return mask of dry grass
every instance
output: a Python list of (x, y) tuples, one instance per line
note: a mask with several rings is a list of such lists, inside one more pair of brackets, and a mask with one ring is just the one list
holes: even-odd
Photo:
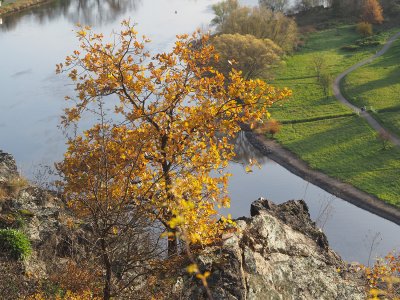
[(5, 188), (1, 187), (0, 188), (0, 201), (1, 201), (5, 200), (8, 196), (8, 193)]
[(22, 177), (15, 177), (3, 183), (0, 187), (0, 201), (8, 198), (13, 196), (17, 196), (20, 192), (22, 190), (28, 187), (30, 185), (29, 184), (28, 180)]
[(18, 195), (20, 191), (24, 189), (29, 186), (29, 184), (28, 180), (22, 177), (15, 177), (13, 178), (7, 182), (7, 186), (9, 190), (9, 192), (13, 195)]

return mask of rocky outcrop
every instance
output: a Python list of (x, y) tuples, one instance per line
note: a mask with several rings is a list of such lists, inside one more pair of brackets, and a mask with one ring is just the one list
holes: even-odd
[[(263, 198), (251, 204), (251, 217), (236, 220), (237, 230), (222, 237), (222, 242), (195, 253), (201, 270), (212, 272), (207, 282), (215, 300), (220, 300), (309, 299), (365, 299), (362, 274), (354, 267), (350, 268), (330, 248), (325, 234), (311, 221), (306, 203), (302, 201), (290, 201), (279, 206)], [(70, 216), (63, 202), (52, 193), (27, 184), (0, 199), (0, 228), (17, 228), (24, 232), (32, 243), (33, 253), (29, 260), (20, 262), (5, 259), (0, 252), (0, 274), (8, 274), (0, 277), (0, 299), (19, 299), (22, 294), (34, 290), (37, 282), (32, 277), (41, 280), (56, 271), (55, 267), (65, 264), (69, 257), (74, 257), (85, 252), (85, 242), (88, 231), (79, 227), (72, 230), (67, 224)], [(173, 280), (174, 285), (169, 291), (173, 293), (169, 299), (206, 299), (204, 287), (198, 280), (189, 276), (184, 267), (167, 278), (168, 285)], [(14, 159), (9, 155), (0, 151), (0, 186), (18, 175)], [(16, 295), (12, 291), (20, 291)]]
[(16, 163), (14, 159), (11, 155), (0, 150), (0, 183), (5, 182), (10, 179), (10, 178), (18, 175)]
[[(237, 220), (238, 232), (224, 237), (223, 245), (211, 247), (201, 252), (198, 258), (199, 266), (203, 271), (208, 270), (211, 274), (208, 280), (214, 299), (256, 300), (279, 299), (285, 300), (296, 299), (365, 299), (365, 291), (363, 285), (361, 272), (357, 272), (355, 267), (349, 267), (329, 247), (325, 234), (317, 228), (310, 218), (305, 201), (290, 201), (280, 205), (276, 205), (270, 201), (262, 199), (253, 203), (251, 207), (251, 217)], [(183, 277), (183, 281), (179, 279), (175, 288), (183, 299), (205, 299), (204, 290), (201, 285), (193, 279)]]
[[(57, 268), (61, 267), (68, 257), (72, 257), (79, 247), (83, 245), (82, 240), (86, 233), (79, 229), (72, 229), (68, 227), (68, 220), (72, 218), (62, 200), (53, 193), (32, 185), (27, 181), (19, 177), (15, 161), (11, 155), (0, 152), (0, 192), (4, 191), (0, 198), (0, 229), (16, 229), (24, 233), (30, 241), (32, 246), (32, 253), (28, 259), (21, 261), (12, 260), (6, 253), (0, 253), (0, 274), (7, 274), (6, 276), (0, 275), (0, 299), (18, 299), (22, 298), (34, 290), (37, 284), (48, 277)], [(16, 189), (12, 185), (17, 185)]]

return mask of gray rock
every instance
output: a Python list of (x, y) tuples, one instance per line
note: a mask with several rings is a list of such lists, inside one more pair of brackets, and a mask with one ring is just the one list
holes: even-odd
[(0, 150), (0, 183), (8, 180), (13, 177), (18, 176), (18, 173), (16, 163), (12, 155), (11, 155)]
[[(251, 209), (252, 218), (243, 218), (237, 221), (239, 228), (238, 232), (225, 239), (221, 245), (208, 248), (201, 253), (198, 264), (202, 271), (211, 271), (211, 275), (208, 280), (210, 288), (215, 299), (259, 300), (332, 299), (365, 299), (365, 293), (362, 274), (351, 268), (335, 253), (329, 248), (327, 240), (323, 232), (317, 228), (310, 218), (307, 206), (304, 201), (291, 201), (277, 206), (269, 200), (260, 199), (252, 204)], [(196, 280), (186, 278), (184, 299), (206, 299), (204, 290)]]

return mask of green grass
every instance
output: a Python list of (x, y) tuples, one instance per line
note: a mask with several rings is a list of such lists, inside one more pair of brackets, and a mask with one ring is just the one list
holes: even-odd
[(288, 101), (275, 105), (271, 110), (274, 117), (282, 121), (313, 118), (324, 116), (334, 116), (349, 113), (350, 110), (335, 99), (331, 92), (329, 97), (325, 97), (323, 90), (318, 84), (313, 65), (313, 60), (316, 55), (322, 55), (325, 61), (326, 69), (332, 76), (333, 78), (352, 65), (365, 58), (373, 54), (379, 47), (370, 47), (354, 52), (349, 52), (341, 49), (342, 46), (353, 43), (361, 37), (355, 32), (354, 26), (340, 26), (336, 29), (326, 30), (312, 34), (309, 38), (303, 49), (287, 59), (285, 65), (278, 72), (275, 79), (272, 83), (277, 86), (282, 87), (289, 87), (293, 92), (293, 97)]
[(28, 238), (25, 234), (20, 231), (12, 229), (0, 229), (0, 253), (3, 254), (8, 255), (15, 259), (25, 259), (29, 257), (32, 251), (31, 244)]
[[(342, 46), (355, 44), (360, 37), (355, 31), (354, 26), (348, 25), (311, 34), (304, 47), (292, 56), (287, 58), (285, 66), (281, 68), (272, 84), (281, 87), (288, 87), (294, 92), (291, 100), (275, 104), (271, 109), (272, 117), (277, 119), (284, 123), (282, 130), (277, 136), (278, 141), (308, 163), (312, 167), (341, 180), (349, 183), (393, 205), (400, 206), (400, 181), (398, 180), (400, 171), (400, 150), (393, 146), (386, 150), (382, 150), (382, 145), (376, 138), (376, 134), (364, 120), (353, 114), (349, 109), (334, 98), (331, 90), (329, 97), (325, 97), (322, 89), (317, 83), (317, 79), (313, 65), (313, 56), (322, 55), (325, 59), (326, 69), (334, 78), (343, 71), (360, 61), (374, 54), (382, 45), (361, 48), (353, 52), (342, 50)], [(391, 30), (375, 36), (382, 44), (395, 30)], [(397, 114), (390, 112), (381, 113), (380, 116), (389, 119), (397, 119)]]
[(371, 107), (377, 112), (376, 116), (383, 124), (394, 132), (400, 135), (400, 55), (400, 41), (398, 40), (393, 45), (382, 57), (377, 58), (374, 62), (354, 71), (346, 77), (343, 86), (344, 91), (349, 100), (359, 107), (364, 106)]
[(400, 194), (400, 180), (392, 180), (398, 177), (400, 170), (400, 149), (393, 147), (383, 151), (382, 144), (375, 138), (375, 133), (362, 118), (355, 116), (323, 120), (308, 123), (288, 124), (282, 126), (282, 131), (276, 136), (279, 142), (302, 158), (313, 168), (320, 170), (329, 175), (351, 184), (394, 205), (400, 206), (398, 198)]

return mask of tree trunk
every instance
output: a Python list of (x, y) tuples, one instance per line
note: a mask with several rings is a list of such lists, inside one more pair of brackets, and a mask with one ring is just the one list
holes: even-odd
[(103, 299), (106, 300), (110, 300), (111, 298), (111, 282), (112, 274), (111, 265), (108, 254), (107, 253), (107, 247), (106, 247), (104, 239), (103, 238), (101, 242), (103, 254), (103, 262), (105, 269), (104, 287), (103, 290)]
[(168, 231), (169, 233), (173, 233), (173, 236), (169, 236), (168, 239), (168, 246), (167, 244), (168, 250), (167, 248), (168, 257), (171, 257), (178, 254), (178, 241), (176, 235), (176, 230), (169, 228)]

